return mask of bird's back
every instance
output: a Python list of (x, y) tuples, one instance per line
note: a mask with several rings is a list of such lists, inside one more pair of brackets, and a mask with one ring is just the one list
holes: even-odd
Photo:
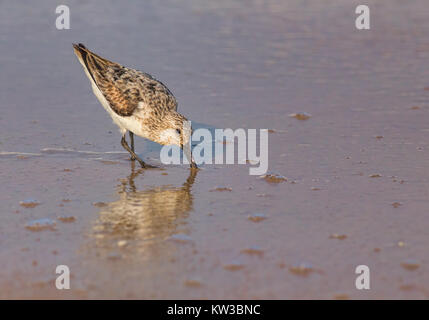
[(74, 45), (74, 51), (86, 71), (88, 76), (96, 86), (107, 101), (111, 109), (118, 115), (124, 117), (131, 116), (139, 108), (144, 108), (144, 111), (160, 115), (171, 110), (177, 110), (177, 102), (175, 98), (168, 88), (161, 82), (150, 75), (130, 68), (125, 67), (117, 63), (108, 60), (97, 55), (89, 50), (82, 44)]

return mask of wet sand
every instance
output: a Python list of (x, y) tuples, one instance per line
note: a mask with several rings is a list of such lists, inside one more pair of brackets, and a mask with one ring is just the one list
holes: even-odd
[[(0, 157), (0, 298), (67, 298), (182, 299), (186, 298), (343, 299), (429, 299), (428, 250), (429, 118), (429, 7), (426, 1), (371, 1), (371, 31), (357, 31), (354, 26), (355, 5), (344, 1), (269, 1), (210, 2), (173, 1), (126, 4), (110, 1), (70, 1), (71, 30), (55, 30), (55, 0), (33, 7), (29, 3), (1, 2), (0, 7), (1, 70)], [(152, 74), (165, 83), (178, 98), (180, 111), (194, 121), (215, 128), (269, 128), (269, 172), (288, 178), (275, 184), (248, 173), (249, 165), (205, 165), (194, 177), (186, 166), (163, 166), (158, 170), (141, 170), (133, 165), (121, 148), (119, 132), (96, 99), (72, 49), (71, 42), (81, 42), (103, 56)], [(355, 267), (362, 264), (371, 267), (371, 289), (360, 291), (355, 288)], [(136, 150), (151, 164), (159, 164), (159, 147), (137, 138)], [(55, 289), (56, 265), (68, 265), (72, 273), (70, 290)], [(306, 112), (312, 117), (301, 121), (288, 115)]]

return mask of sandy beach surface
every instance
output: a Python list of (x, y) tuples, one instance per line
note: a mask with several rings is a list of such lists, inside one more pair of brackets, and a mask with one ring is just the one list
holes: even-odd
[[(429, 39), (429, 7), (426, 0), (403, 1), (395, 0), (366, 1), (371, 9), (371, 30), (358, 32), (355, 27), (355, 3), (351, 1), (197, 1), (70, 1), (71, 30), (56, 30), (55, 25), (57, 1), (0, 1), (0, 298), (108, 299), (235, 299), (429, 299)], [(154, 75), (170, 88), (179, 101), (179, 110), (191, 120), (213, 128), (269, 128), (269, 172), (286, 178), (277, 182), (248, 174), (250, 165), (206, 165), (194, 176), (186, 166), (163, 166), (159, 161), (159, 146), (137, 138), (136, 151), (149, 162), (162, 168), (144, 171), (133, 165), (120, 145), (120, 134), (91, 91), (89, 82), (72, 51), (72, 42), (81, 42), (102, 56)], [(371, 290), (355, 289), (355, 267), (367, 264), (371, 278)], [(70, 290), (56, 290), (56, 266), (67, 265), (71, 270)], [(289, 116), (293, 113), (309, 113), (307, 121)]]

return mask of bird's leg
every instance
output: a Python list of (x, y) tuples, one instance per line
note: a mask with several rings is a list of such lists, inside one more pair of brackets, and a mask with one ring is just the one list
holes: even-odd
[[(132, 151), (135, 152), (134, 145), (134, 136), (133, 132), (129, 131), (130, 140), (131, 148)], [(131, 156), (131, 160), (135, 160), (135, 157), (133, 156)]]
[(131, 156), (135, 158), (140, 164), (143, 168), (150, 168), (154, 167), (146, 164), (145, 163), (145, 162), (136, 155), (134, 151), (130, 148), (125, 138), (125, 133), (122, 137), (121, 142), (121, 144), (124, 148), (126, 150), (131, 154)]

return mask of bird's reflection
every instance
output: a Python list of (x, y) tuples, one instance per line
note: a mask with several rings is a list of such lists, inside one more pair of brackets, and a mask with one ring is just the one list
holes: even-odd
[(137, 177), (141, 178), (144, 173), (144, 169), (140, 169), (136, 170), (133, 161), (131, 167), (131, 174), (125, 179), (121, 183), (118, 187), (119, 199), (108, 204), (100, 210), (98, 219), (93, 229), (93, 233), (97, 241), (98, 247), (110, 247), (116, 243), (122, 243), (129, 242), (133, 243), (138, 247), (146, 246), (152, 242), (158, 242), (167, 238), (176, 233), (186, 233), (186, 219), (193, 204), (193, 200), (191, 189), (196, 177), (197, 170), (191, 170), (187, 180), (179, 187), (175, 187), (167, 185), (138, 190), (135, 182)]

